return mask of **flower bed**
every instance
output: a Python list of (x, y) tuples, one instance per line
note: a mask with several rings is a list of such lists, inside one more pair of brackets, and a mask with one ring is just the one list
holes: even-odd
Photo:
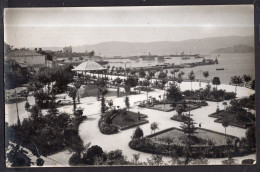
[[(134, 139), (128, 143), (131, 149), (149, 153), (158, 154), (169, 156), (173, 153), (177, 153), (177, 156), (183, 156), (185, 151), (186, 144), (185, 141), (187, 137), (180, 129), (175, 128), (171, 128), (152, 134), (141, 139)], [(238, 155), (242, 153), (234, 151), (236, 146), (234, 146), (239, 139), (236, 137), (229, 135), (226, 136), (232, 141), (233, 145), (229, 146), (226, 143), (226, 139), (224, 134), (217, 132), (209, 130), (198, 128), (197, 133), (193, 136), (189, 138), (192, 144), (191, 149), (192, 157), (198, 156), (202, 154), (206, 157), (212, 157), (216, 158), (220, 157), (224, 157), (227, 155), (223, 152), (229, 147), (233, 155)], [(173, 140), (169, 144), (169, 138)]]
[[(226, 145), (226, 137), (224, 134), (208, 130), (200, 128), (198, 128), (195, 133), (191, 140), (193, 146), (203, 146), (201, 145), (208, 146), (212, 145), (217, 146)], [(187, 138), (187, 137), (182, 131), (182, 130), (175, 128), (172, 129), (172, 130), (162, 133), (158, 135), (153, 135), (148, 137), (154, 142), (156, 142), (162, 144), (166, 144), (165, 139), (165, 138), (169, 137), (173, 140), (172, 144), (180, 146), (184, 146), (186, 144), (184, 143)], [(237, 138), (233, 136), (229, 135), (227, 136), (232, 140), (233, 144)]]
[(98, 125), (101, 132), (101, 133), (106, 134), (114, 134), (118, 132), (118, 130), (124, 130), (140, 125), (144, 124), (149, 122), (150, 121), (143, 119), (147, 117), (147, 115), (142, 114), (129, 111), (128, 111), (124, 109), (120, 109), (118, 110), (113, 110), (109, 111), (102, 115), (102, 116), (99, 121)]
[[(143, 107), (156, 110), (161, 111), (168, 112), (176, 110), (176, 107), (174, 107), (173, 108), (172, 103), (158, 103), (160, 104), (156, 104), (149, 106), (145, 105), (141, 105), (138, 107)], [(209, 104), (202, 102), (193, 102), (191, 103), (186, 103), (186, 107), (183, 112), (185, 112), (197, 109), (201, 107), (202, 106), (206, 106)], [(176, 103), (176, 105), (179, 104), (181, 103)]]
[(146, 108), (160, 111), (169, 112), (175, 110), (175, 107), (172, 107), (172, 104), (168, 104), (167, 103), (163, 104), (155, 104), (151, 106), (143, 106)]
[(119, 110), (117, 115), (113, 118), (112, 123), (112, 124), (116, 126), (121, 130), (124, 130), (133, 127), (143, 124), (148, 123), (148, 120), (143, 119), (144, 117), (148, 117), (147, 116), (133, 112), (124, 110)]
[(209, 115), (209, 117), (218, 118), (213, 122), (222, 123), (223, 121), (223, 116), (225, 116), (226, 117), (229, 124), (229, 125), (241, 128), (246, 128), (253, 123), (252, 119), (249, 119), (251, 118), (247, 116), (247, 112), (245, 110), (241, 110), (237, 116), (234, 112), (228, 111), (220, 111), (218, 114), (217, 112)]
[(179, 122), (183, 122), (187, 120), (189, 118), (184, 115), (175, 115), (169, 119), (174, 120)]

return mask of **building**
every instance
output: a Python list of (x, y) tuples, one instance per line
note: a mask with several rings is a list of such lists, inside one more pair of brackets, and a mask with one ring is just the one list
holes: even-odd
[(8, 54), (5, 54), (5, 61), (11, 61), (11, 62), (15, 61), (19, 66), (26, 67), (29, 71), (34, 72), (38, 72), (38, 70), (42, 67), (52, 67), (56, 65), (56, 60), (50, 55), (41, 50), (41, 47), (39, 50), (35, 49), (36, 50), (22, 49), (18, 49), (9, 51)]
[(70, 47), (64, 47), (63, 49), (63, 53), (72, 53), (72, 46), (68, 46)]

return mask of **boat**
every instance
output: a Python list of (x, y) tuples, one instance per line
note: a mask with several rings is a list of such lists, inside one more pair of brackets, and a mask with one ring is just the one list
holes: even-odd
[(216, 68), (216, 70), (224, 70), (224, 68)]
[(190, 57), (185, 56), (185, 57), (180, 58), (183, 60), (191, 59), (190, 58)]

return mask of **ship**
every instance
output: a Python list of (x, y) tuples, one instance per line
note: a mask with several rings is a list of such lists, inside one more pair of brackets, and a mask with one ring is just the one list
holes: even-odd
[(224, 70), (224, 68), (216, 68), (216, 70)]
[(191, 59), (190, 58), (190, 57), (185, 56), (185, 57), (180, 58), (183, 60)]

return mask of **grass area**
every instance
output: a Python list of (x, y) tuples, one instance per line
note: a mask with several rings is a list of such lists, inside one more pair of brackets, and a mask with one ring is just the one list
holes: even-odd
[(218, 113), (214, 113), (209, 115), (209, 117), (219, 118), (215, 120), (215, 122), (222, 123), (224, 117), (226, 118), (229, 124), (229, 125), (238, 127), (242, 128), (246, 128), (246, 126), (251, 124), (253, 123), (253, 119), (250, 118), (245, 110), (240, 110), (236, 113), (231, 111), (221, 111)]
[(119, 110), (116, 116), (113, 118), (112, 123), (114, 125), (118, 126), (122, 129), (127, 128), (131, 126), (135, 126), (139, 124), (143, 124), (143, 123), (148, 121), (142, 118), (146, 117), (147, 116), (144, 116), (144, 115), (129, 111), (123, 110)]
[(156, 104), (152, 106), (148, 106), (147, 108), (148, 108), (161, 111), (169, 112), (175, 110), (175, 107), (172, 107), (171, 104)]
[[(171, 103), (163, 103), (159, 104), (155, 104), (150, 106), (144, 105), (140, 105), (140, 107), (144, 107), (147, 108), (161, 111), (168, 112), (176, 110), (176, 107), (173, 107)], [(201, 107), (202, 106), (198, 103), (194, 102), (195, 103), (186, 103), (185, 107), (183, 112), (185, 112), (196, 109)]]
[[(150, 138), (152, 142), (156, 142), (155, 143), (168, 145), (167, 141), (168, 141), (169, 137), (171, 141), (170, 145), (186, 146), (185, 145), (186, 140), (190, 140), (192, 144), (192, 145), (199, 146), (207, 146), (212, 145), (217, 146), (226, 145), (226, 140), (227, 140), (224, 134), (221, 134), (207, 130), (201, 129), (197, 129), (195, 134), (189, 138), (180, 130), (176, 129), (172, 129), (172, 130), (156, 135)], [(237, 138), (232, 136), (227, 136), (227, 138), (231, 139), (233, 143), (234, 143)]]
[(179, 114), (175, 115), (169, 119), (181, 122), (183, 122), (187, 120), (188, 120), (188, 116), (187, 118), (185, 115), (177, 115)]

